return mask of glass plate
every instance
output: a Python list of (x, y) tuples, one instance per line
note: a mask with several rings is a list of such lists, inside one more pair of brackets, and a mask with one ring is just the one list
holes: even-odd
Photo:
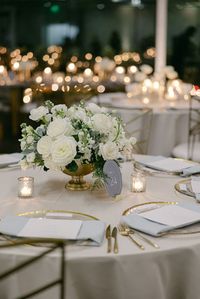
[[(195, 195), (193, 191), (192, 192), (191, 179), (184, 179), (186, 180), (182, 180), (176, 183), (175, 186), (174, 185), (176, 191), (188, 196), (196, 198), (195, 197)], [(181, 185), (184, 185), (186, 188), (186, 190), (182, 190)]]
[[(159, 202), (147, 202), (145, 203), (132, 206), (124, 211), (122, 214), (123, 215), (128, 215), (134, 212), (135, 213), (139, 214), (155, 209), (159, 208), (165, 205), (178, 205), (178, 202), (165, 202), (161, 201)], [(172, 235), (185, 235), (196, 234), (200, 233), (200, 225), (199, 223), (188, 226), (186, 227), (188, 228), (183, 227), (185, 228), (176, 229), (172, 231), (164, 233), (163, 233), (159, 236)]]

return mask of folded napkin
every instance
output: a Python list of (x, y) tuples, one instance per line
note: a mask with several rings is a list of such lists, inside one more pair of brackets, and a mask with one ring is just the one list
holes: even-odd
[[(79, 241), (88, 240), (93, 241), (86, 245), (94, 245), (98, 246), (103, 242), (105, 231), (105, 223), (101, 221), (95, 220), (84, 221), (70, 220), (60, 220), (41, 218), (43, 219), (35, 218), (31, 218), (15, 216), (5, 216), (0, 223), (0, 233), (9, 235), (17, 237), (28, 237), (32, 238), (36, 237), (43, 238), (53, 238), (57, 239), (61, 238), (61, 231), (55, 232), (52, 236), (52, 232), (48, 231), (48, 224), (46, 230), (46, 234), (42, 235), (40, 231), (33, 230), (35, 231), (33, 232), (30, 227), (29, 233), (26, 229), (31, 219), (43, 221), (44, 219), (45, 224), (49, 222), (51, 228), (53, 223), (57, 224), (58, 223), (64, 226), (67, 225), (67, 221), (70, 221), (70, 225), (73, 225), (73, 221), (76, 228), (77, 226), (77, 232), (75, 227), (74, 236), (69, 236), (68, 232), (66, 238), (64, 234), (61, 239), (71, 240), (75, 240)], [(37, 227), (37, 222), (36, 225)]]
[[(132, 228), (148, 234), (154, 236), (159, 236), (163, 233), (174, 230), (174, 229), (179, 228), (182, 226), (173, 227), (171, 226), (152, 221), (148, 219), (143, 217), (136, 213), (133, 213), (126, 216), (122, 216), (121, 223), (123, 223), (127, 225)], [(200, 206), (196, 204), (192, 204), (182, 203), (179, 206), (192, 211), (200, 213)]]
[(198, 201), (196, 202), (200, 202), (200, 177), (193, 177), (192, 175), (191, 180), (191, 187), (193, 192), (194, 192), (196, 200)]
[(11, 154), (6, 154), (0, 155), (0, 168), (2, 168), (10, 166), (14, 164), (16, 164), (21, 160), (22, 156), (22, 154), (18, 153), (15, 153)]
[(185, 169), (183, 169), (182, 174), (179, 174), (183, 177), (185, 177), (190, 176), (195, 174), (200, 173), (200, 165), (196, 165)]

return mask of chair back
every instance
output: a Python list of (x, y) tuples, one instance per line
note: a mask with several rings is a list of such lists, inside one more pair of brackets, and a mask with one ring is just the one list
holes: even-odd
[[(58, 278), (54, 279), (51, 281), (43, 284), (30, 291), (26, 290), (27, 293), (16, 297), (16, 299), (26, 299), (34, 297), (58, 285), (61, 286), (59, 290), (60, 294), (57, 298), (64, 299), (65, 297), (65, 247), (66, 243), (62, 240), (42, 239), (22, 239), (14, 240), (14, 242), (12, 238), (12, 241), (7, 241), (4, 243), (0, 244), (0, 249), (10, 248), (15, 248), (21, 246), (25, 246), (29, 245), (34, 246), (38, 245), (41, 247), (43, 243), (45, 249), (38, 254), (33, 256), (1, 273), (0, 274), (0, 283), (4, 283), (4, 280), (9, 278), (15, 274), (20, 275), (23, 269), (29, 267), (48, 255), (53, 252), (59, 249), (61, 250), (59, 257), (60, 271), (59, 269), (60, 274)], [(31, 277), (35, 275), (40, 275), (40, 264), (37, 264), (38, 268), (38, 273), (32, 273)], [(1, 293), (6, 292), (2, 286), (1, 288)], [(34, 285), (34, 280), (33, 283)]]

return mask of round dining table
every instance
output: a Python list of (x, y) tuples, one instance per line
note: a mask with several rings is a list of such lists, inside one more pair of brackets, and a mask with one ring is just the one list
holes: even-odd
[[(141, 250), (128, 237), (118, 234), (119, 253), (107, 252), (107, 242), (106, 237), (100, 246), (86, 246), (75, 244), (66, 245), (66, 255), (65, 259), (66, 269), (66, 299), (120, 299), (124, 298), (129, 299), (199, 299), (200, 289), (199, 277), (200, 273), (200, 233), (195, 234), (179, 235), (167, 234), (161, 237), (154, 237), (146, 235), (150, 240), (158, 244), (160, 248), (155, 248), (140, 238), (145, 249)], [(178, 176), (164, 175), (146, 175), (146, 191), (139, 193), (131, 192), (131, 174), (133, 170), (133, 162), (125, 162), (120, 164), (123, 182), (122, 193), (115, 197), (110, 197), (105, 190), (69, 191), (64, 188), (69, 177), (61, 172), (45, 171), (39, 168), (23, 170), (14, 167), (0, 169), (1, 190), (0, 195), (0, 220), (6, 216), (12, 216), (27, 212), (46, 210), (73, 211), (89, 214), (104, 222), (112, 228), (119, 225), (123, 212), (132, 206), (148, 202), (170, 201), (183, 203), (188, 202), (195, 203), (195, 199), (177, 192), (173, 186), (182, 178)], [(59, 272), (59, 252), (49, 254), (31, 267), (0, 282), (0, 299), (14, 299), (33, 287), (41, 284), (43, 280), (48, 281)], [(21, 247), (0, 249), (0, 273), (22, 261), (37, 254), (43, 250), (42, 246), (35, 246), (25, 245)], [(30, 198), (18, 198), (18, 178), (22, 176), (34, 176), (34, 196)], [(54, 288), (36, 297), (42, 299), (59, 299), (58, 287)], [(87, 175), (87, 181), (93, 181), (92, 175)], [(4, 242), (2, 237), (0, 243)], [(12, 238), (9, 242), (14, 242)]]

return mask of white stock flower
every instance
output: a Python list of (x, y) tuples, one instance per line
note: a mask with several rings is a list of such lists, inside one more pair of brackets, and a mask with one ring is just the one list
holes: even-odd
[(72, 137), (70, 137), (62, 136), (52, 143), (51, 150), (52, 159), (53, 163), (54, 163), (60, 166), (65, 166), (72, 162), (77, 153), (76, 150), (76, 146), (77, 144), (74, 138)]
[(44, 136), (38, 141), (37, 145), (37, 149), (38, 153), (42, 155), (47, 157), (50, 153), (52, 141), (50, 137), (48, 136)]
[(119, 151), (117, 145), (113, 142), (108, 141), (108, 142), (104, 144), (100, 144), (100, 152), (104, 160), (110, 160), (117, 159), (119, 155)]
[(92, 123), (94, 130), (99, 132), (101, 133), (108, 134), (112, 128), (112, 121), (111, 117), (101, 113), (96, 113), (98, 114), (93, 115), (91, 119), (92, 119)]
[(26, 148), (26, 143), (23, 139), (20, 144), (20, 147), (23, 152)]
[(44, 159), (44, 166), (49, 169), (57, 171), (62, 169), (57, 165), (57, 164), (52, 161), (50, 156)]
[(27, 153), (26, 159), (28, 163), (33, 163), (35, 159), (35, 154), (36, 153), (32, 152), (28, 154)]
[(48, 125), (47, 130), (47, 135), (53, 138), (56, 137), (60, 136), (61, 135), (65, 135), (63, 134), (69, 135), (72, 131), (72, 127), (70, 123), (64, 119), (58, 118), (56, 118)]
[(40, 119), (48, 113), (48, 108), (43, 106), (41, 106), (37, 108), (31, 110), (29, 118), (34, 121), (36, 121)]
[(22, 170), (25, 170), (31, 166), (27, 161), (28, 160), (24, 159), (22, 161), (21, 159), (19, 163)]
[(32, 135), (28, 135), (26, 139), (27, 144), (29, 144), (33, 143), (34, 139)]
[(51, 113), (54, 115), (58, 115), (60, 111), (61, 112), (64, 113), (66, 115), (68, 110), (67, 106), (63, 104), (58, 104), (60, 105), (56, 105), (51, 109)]

